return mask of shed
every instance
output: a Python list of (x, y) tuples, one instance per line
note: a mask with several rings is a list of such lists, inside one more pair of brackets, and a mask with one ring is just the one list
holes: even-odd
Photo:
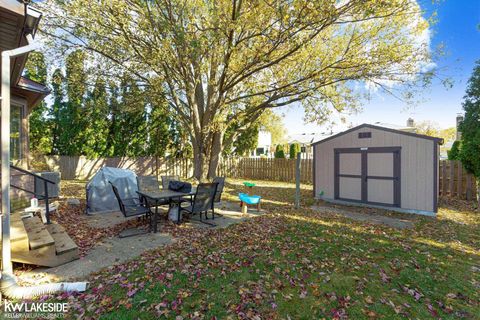
[(313, 148), (314, 159), (313, 170), (314, 198), (340, 203), (365, 205), (393, 209), (399, 211), (434, 216), (437, 211), (438, 185), (439, 145), (443, 143), (443, 139), (369, 124), (363, 124), (314, 143)]

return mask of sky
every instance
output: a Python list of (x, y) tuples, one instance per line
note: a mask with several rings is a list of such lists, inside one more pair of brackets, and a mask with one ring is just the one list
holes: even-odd
[(433, 121), (443, 128), (455, 126), (455, 116), (463, 111), (461, 105), (468, 80), (472, 72), (476, 60), (480, 60), (480, 0), (441, 0), (434, 3), (430, 0), (417, 0), (421, 7), (426, 11), (425, 16), (430, 16), (433, 10), (437, 10), (437, 23), (431, 27), (431, 47), (434, 48), (441, 44), (445, 46), (445, 55), (434, 61), (440, 69), (442, 74), (446, 74), (453, 82), (453, 87), (449, 89), (439, 82), (435, 82), (424, 92), (420, 103), (414, 106), (408, 106), (403, 102), (384, 94), (378, 94), (372, 99), (364, 104), (363, 111), (355, 115), (347, 116), (345, 124), (327, 125), (306, 124), (303, 120), (304, 113), (301, 106), (286, 107), (277, 111), (284, 115), (284, 122), (289, 134), (312, 133), (320, 133), (332, 130), (336, 132), (341, 131), (352, 125), (380, 122), (405, 126), (407, 120), (410, 116), (416, 121)]

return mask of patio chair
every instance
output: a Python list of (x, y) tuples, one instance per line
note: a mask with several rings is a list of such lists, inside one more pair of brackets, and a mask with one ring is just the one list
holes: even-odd
[[(216, 203), (220, 203), (225, 183), (225, 177), (216, 177), (213, 179), (213, 183), (217, 183), (217, 187), (214, 200), (212, 203), (212, 210), (213, 220), (215, 215), (214, 208), (214, 204)], [(224, 215), (217, 213), (218, 216), (222, 217)]]
[(168, 175), (166, 176), (161, 176), (162, 182), (162, 188), (166, 190), (170, 187), (169, 186), (170, 181), (178, 181), (180, 180), (178, 175)]
[(212, 218), (214, 218), (213, 202), (214, 202), (217, 187), (217, 183), (202, 183), (197, 186), (196, 192), (189, 206), (185, 207), (180, 207), (180, 211), (185, 211), (192, 215), (199, 214), (200, 218), (200, 222), (211, 226), (215, 226), (215, 224), (209, 223), (202, 220), (202, 214), (205, 214), (205, 219), (208, 219), (207, 212), (212, 209)]
[(225, 177), (215, 177), (212, 182), (215, 183), (217, 183), (217, 188), (215, 196), (214, 203), (218, 203), (221, 202), (221, 198), (223, 191), (225, 183)]
[[(138, 190), (141, 191), (147, 191), (156, 192), (160, 191), (160, 185), (156, 176), (150, 175), (148, 176), (137, 176), (137, 182)], [(154, 206), (152, 204), (148, 203), (148, 199), (144, 198), (146, 197), (141, 196), (140, 199), (141, 203), (145, 204), (146, 206), (150, 207)], [(165, 205), (169, 205), (170, 201), (168, 199), (164, 199), (166, 200), (156, 203), (160, 206)]]
[(160, 190), (160, 186), (157, 177), (152, 175), (148, 175), (150, 176), (137, 176), (137, 183), (139, 191), (158, 191)]
[[(113, 183), (109, 181), (119, 205), (120, 210), (125, 218), (136, 217), (142, 217), (151, 218), (152, 215), (150, 209), (139, 202), (138, 198), (123, 198), (121, 197), (117, 187)], [(133, 235), (140, 234), (139, 232), (134, 234), (130, 234)], [(150, 224), (151, 226), (151, 221)]]

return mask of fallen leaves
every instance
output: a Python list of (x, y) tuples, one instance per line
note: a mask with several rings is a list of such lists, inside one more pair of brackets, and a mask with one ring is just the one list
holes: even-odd
[(382, 282), (387, 283), (389, 283), (391, 281), (391, 277), (387, 276), (387, 275), (384, 270), (385, 269), (380, 269), (379, 273), (381, 278)]
[(99, 228), (93, 227), (88, 224), (85, 214), (85, 201), (81, 200), (79, 206), (69, 206), (65, 201), (61, 201), (58, 210), (51, 214), (51, 220), (63, 226), (68, 234), (79, 247), (80, 255), (81, 257), (85, 256), (88, 251), (104, 239), (110, 237), (116, 236), (122, 231), (129, 228), (137, 227), (146, 225), (146, 221), (133, 220), (129, 220), (111, 227)]
[(364, 299), (366, 303), (371, 304), (375, 303), (374, 302), (373, 298), (370, 296), (366, 296), (368, 297), (364, 297), (366, 298)]
[[(266, 202), (264, 206), (270, 213), (221, 230), (197, 229), (166, 225), (165, 229), (174, 235), (177, 241), (167, 246), (146, 252), (134, 261), (109, 268), (91, 277), (92, 287), (87, 293), (55, 297), (71, 302), (73, 314), (97, 319), (99, 315), (131, 310), (148, 314), (153, 318), (192, 319), (233, 319), (316, 318), (343, 319), (363, 317), (371, 319), (399, 317), (414, 318), (443, 317), (471, 317), (479, 309), (478, 294), (474, 284), (479, 283), (478, 272), (471, 267), (480, 265), (476, 256), (458, 252), (447, 246), (439, 247), (415, 241), (420, 237), (427, 239), (466, 241), (473, 247), (477, 245), (471, 240), (462, 240), (456, 232), (458, 226), (433, 220), (412, 218), (417, 223), (415, 230), (398, 231), (387, 227), (352, 221), (332, 213), (319, 213), (312, 210), (294, 210), (285, 203), (293, 189), (275, 187), (274, 182), (258, 192), (273, 203)], [(118, 230), (105, 230), (99, 235), (82, 224), (81, 211), (66, 213), (68, 221), (78, 221), (78, 230), (68, 230), (81, 241), (84, 253), (103, 237), (114, 235)], [(455, 286), (445, 285), (454, 274)], [(469, 224), (462, 224), (460, 231), (469, 228)]]
[(420, 293), (418, 289), (414, 289), (406, 287), (407, 286), (402, 286), (403, 291), (407, 293), (415, 299), (415, 301), (419, 301), (424, 295), (421, 293)]

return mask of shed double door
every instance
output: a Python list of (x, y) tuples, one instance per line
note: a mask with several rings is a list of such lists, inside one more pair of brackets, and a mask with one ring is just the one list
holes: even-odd
[(401, 196), (400, 179), (401, 175), (400, 170), (400, 147), (375, 147), (373, 148), (349, 148), (335, 149), (334, 170), (335, 168), (335, 199), (348, 201), (359, 202), (378, 205), (400, 207)]

